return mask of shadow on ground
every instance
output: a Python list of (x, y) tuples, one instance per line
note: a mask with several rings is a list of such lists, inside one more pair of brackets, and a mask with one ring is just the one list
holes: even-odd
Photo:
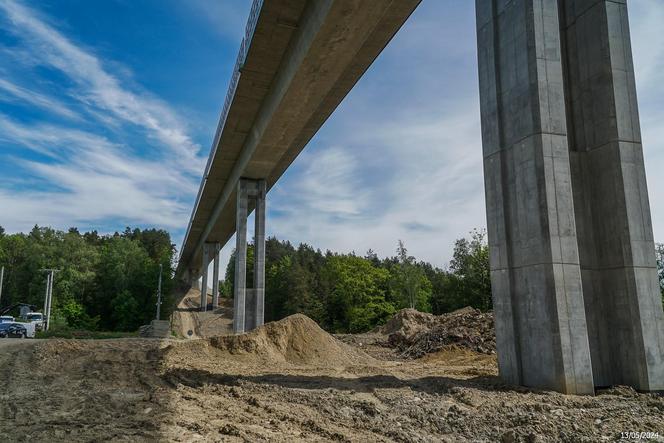
[(377, 375), (350, 377), (341, 377), (275, 374), (253, 375), (238, 375), (214, 373), (204, 370), (184, 368), (173, 368), (165, 372), (162, 376), (165, 382), (173, 386), (180, 384), (193, 388), (200, 388), (207, 385), (239, 386), (246, 382), (267, 385), (274, 385), (289, 389), (309, 389), (313, 390), (332, 389), (343, 391), (347, 391), (371, 393), (378, 389), (395, 389), (408, 388), (412, 390), (434, 395), (447, 394), (455, 388), (470, 388), (493, 392), (544, 393), (542, 391), (516, 386), (506, 385), (498, 376), (485, 376), (462, 379), (448, 377), (432, 376), (410, 379), (402, 379), (392, 375)]

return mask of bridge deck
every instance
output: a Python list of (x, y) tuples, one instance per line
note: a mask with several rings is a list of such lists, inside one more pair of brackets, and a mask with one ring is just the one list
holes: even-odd
[(193, 270), (195, 276), (200, 273), (202, 244), (207, 241), (225, 244), (235, 231), (235, 187), (240, 177), (267, 179), (268, 190), (276, 182), (372, 63), (418, 5), (421, 0), (373, 0), (369, 2), (354, 0), (255, 0), (227, 97), (180, 256), (178, 271)]

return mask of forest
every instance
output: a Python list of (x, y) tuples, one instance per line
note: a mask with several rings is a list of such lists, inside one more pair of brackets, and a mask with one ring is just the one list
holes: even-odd
[[(452, 258), (446, 268), (440, 268), (411, 256), (402, 240), (396, 243), (393, 257), (379, 258), (371, 249), (363, 255), (322, 251), (304, 243), (297, 245), (270, 236), (266, 243), (266, 321), (276, 320), (297, 312), (305, 313), (330, 332), (363, 332), (381, 324), (402, 308), (411, 307), (437, 315), (470, 305), (485, 312), (492, 309), (488, 248), (485, 231), (474, 230), (465, 238), (458, 239), (453, 246)], [(36, 226), (28, 233), (6, 234), (0, 226), (0, 266), (6, 267), (0, 306), (23, 302), (43, 308), (47, 268), (57, 269), (54, 287), (53, 325), (79, 330), (134, 331), (154, 318), (160, 265), (163, 269), (163, 293), (162, 318), (167, 318), (174, 306), (176, 248), (167, 231), (155, 229), (129, 229), (109, 235), (100, 235), (96, 231), (81, 233), (74, 227), (65, 232)], [(235, 256), (231, 257), (220, 285), (221, 296), (232, 297)], [(663, 301), (664, 297), (664, 245), (657, 244), (656, 254)], [(250, 287), (253, 280), (253, 244), (248, 247), (247, 281)]]
[[(443, 270), (409, 255), (403, 242), (397, 242), (394, 256), (381, 259), (371, 249), (363, 256), (320, 251), (304, 243), (296, 247), (289, 242), (270, 237), (266, 243), (266, 290), (265, 311), (266, 321), (276, 320), (297, 312), (303, 313), (316, 321), (325, 329), (332, 332), (360, 332), (368, 330), (384, 322), (400, 309), (409, 307), (438, 314), (469, 306), (485, 311), (492, 308), (488, 256), (488, 249), (484, 232), (476, 230), (467, 238), (457, 240), (449, 269)], [(235, 259), (231, 256), (222, 287), (222, 295), (228, 297), (232, 294)], [(253, 248), (249, 244), (247, 280), (250, 288), (253, 280)]]
[[(140, 230), (127, 228), (124, 232), (101, 236), (96, 231), (81, 233), (74, 227), (66, 232), (35, 226), (29, 234), (20, 233), (8, 235), (0, 227), (0, 265), (5, 268), (2, 296), (0, 306), (6, 306), (19, 302), (35, 305), (40, 311), (44, 304), (46, 281), (46, 269), (56, 269), (53, 290), (53, 326), (67, 327), (80, 330), (135, 331), (138, 327), (154, 318), (156, 309), (156, 296), (160, 263), (163, 268), (163, 293), (170, 294), (173, 290), (173, 269), (175, 250), (168, 232), (154, 229)], [(167, 314), (172, 308), (172, 298), (167, 296), (161, 310)]]

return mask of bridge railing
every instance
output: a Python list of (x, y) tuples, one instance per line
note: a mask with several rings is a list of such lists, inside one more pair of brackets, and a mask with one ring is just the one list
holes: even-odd
[(179, 259), (181, 260), (184, 246), (187, 242), (198, 206), (212, 165), (212, 161), (216, 154), (219, 143), (237, 87), (241, 73), (241, 71), (246, 59), (264, 0), (254, 0), (250, 12), (245, 30), (245, 34), (242, 40), (225, 99), (210, 151), (193, 210), (190, 218), (185, 236), (180, 253)]

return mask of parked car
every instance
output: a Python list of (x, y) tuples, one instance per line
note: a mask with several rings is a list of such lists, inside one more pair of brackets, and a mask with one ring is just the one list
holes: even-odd
[(15, 318), (12, 316), (0, 316), (0, 323), (11, 323), (15, 322)]
[(21, 323), (17, 322), (11, 323), (5, 322), (7, 323), (0, 323), (0, 338), (34, 338), (36, 334), (36, 327), (34, 323)]
[(0, 323), (0, 338), (7, 338), (9, 334), (8, 331), (9, 327), (14, 323)]
[(28, 332), (27, 328), (23, 324), (17, 323), (11, 323), (7, 331), (8, 333), (8, 337), (13, 338), (27, 338), (28, 336)]

